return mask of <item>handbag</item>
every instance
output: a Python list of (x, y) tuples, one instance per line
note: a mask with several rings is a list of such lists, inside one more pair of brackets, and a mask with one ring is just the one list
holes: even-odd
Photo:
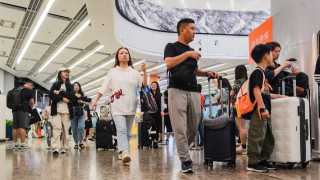
[(146, 92), (144, 87), (142, 87), (140, 93), (140, 99), (141, 111), (144, 112), (150, 113), (154, 113), (158, 111), (158, 108), (155, 100), (151, 92), (151, 90), (148, 86), (147, 89), (148, 91)]

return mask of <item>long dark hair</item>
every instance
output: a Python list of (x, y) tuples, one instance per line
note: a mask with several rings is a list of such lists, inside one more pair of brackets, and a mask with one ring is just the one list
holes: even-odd
[(237, 67), (236, 65), (235, 72), (235, 80), (242, 79), (242, 78), (246, 80), (248, 79), (247, 70), (246, 66), (244, 65), (238, 65)]
[(120, 50), (122, 49), (126, 49), (128, 51), (129, 57), (128, 66), (131, 66), (133, 68), (132, 64), (133, 66), (133, 64), (130, 53), (128, 49), (124, 47), (120, 47), (117, 51), (115, 55), (115, 62), (114, 67), (119, 66), (120, 66), (120, 64), (118, 56)]
[[(59, 83), (63, 84), (63, 81), (61, 77), (61, 72), (63, 71), (59, 71), (58, 74), (57, 78), (57, 82), (61, 82)], [(68, 84), (66, 83), (70, 83), (69, 76), (68, 77), (65, 83)], [(69, 74), (70, 74), (70, 73), (69, 72)]]
[[(74, 85), (77, 84), (78, 84), (79, 88), (78, 93), (81, 94), (81, 97), (84, 97), (84, 94), (82, 90), (81, 86), (79, 82), (75, 82)], [(73, 92), (76, 94), (76, 91)]]
[[(226, 88), (224, 89), (231, 91), (231, 89), (232, 89), (228, 79), (224, 78), (222, 78), (222, 88)], [(220, 81), (218, 81), (218, 88), (220, 88)]]
[(156, 92), (156, 94), (160, 94), (160, 87), (157, 81), (153, 81), (151, 84), (155, 83), (157, 87)]

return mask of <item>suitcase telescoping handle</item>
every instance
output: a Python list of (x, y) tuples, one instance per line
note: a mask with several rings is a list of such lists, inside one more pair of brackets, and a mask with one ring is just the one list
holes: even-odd
[[(211, 120), (212, 118), (212, 109), (211, 94), (211, 90), (210, 83), (211, 79), (216, 79), (212, 77), (208, 77), (208, 83), (209, 99), (209, 116)], [(218, 80), (219, 81), (220, 91), (220, 98), (221, 106), (222, 114), (224, 113), (223, 110), (223, 98), (222, 83), (222, 76), (220, 76)]]
[(292, 79), (293, 83), (293, 93), (295, 98), (296, 96), (296, 77), (294, 76), (286, 76), (288, 77), (284, 77), (282, 80), (282, 95), (285, 95), (285, 80), (288, 79)]

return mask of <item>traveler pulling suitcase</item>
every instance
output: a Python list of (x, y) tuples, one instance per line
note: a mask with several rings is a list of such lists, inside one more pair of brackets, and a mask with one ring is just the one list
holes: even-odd
[[(311, 149), (310, 126), (310, 120), (309, 103), (308, 99), (296, 97), (296, 81), (294, 76), (289, 76), (285, 78), (284, 77), (282, 83), (282, 87), (284, 87), (284, 83), (285, 79), (292, 78), (293, 80), (294, 97), (276, 99), (271, 100), (272, 113), (271, 111), (272, 126), (272, 130), (275, 141), (275, 146), (269, 162), (278, 163), (287, 163), (290, 169), (297, 163), (301, 163), (303, 168), (305, 168), (311, 159)], [(285, 89), (286, 88), (282, 88), (282, 94), (285, 94)]]
[[(204, 127), (204, 166), (212, 166), (214, 161), (223, 162), (227, 162), (227, 167), (234, 167), (236, 164), (235, 127), (235, 121), (229, 119), (229, 106), (227, 106), (227, 115), (223, 115), (218, 118), (213, 118), (212, 113), (212, 104), (210, 99), (209, 102), (209, 117), (204, 117), (203, 121)], [(223, 102), (222, 80), (220, 79), (220, 83), (221, 102)], [(210, 95), (210, 82), (211, 78), (208, 78), (209, 88), (209, 97)], [(223, 103), (221, 103), (221, 109), (223, 114)]]
[[(116, 133), (116, 128), (115, 124), (113, 120), (109, 120), (101, 119), (97, 122), (96, 127), (96, 149), (97, 149), (101, 148), (106, 150), (111, 149), (117, 150), (116, 149), (117, 144)], [(106, 108), (102, 106), (100, 109), (101, 114), (103, 114), (103, 109)], [(102, 113), (101, 111), (102, 109)]]

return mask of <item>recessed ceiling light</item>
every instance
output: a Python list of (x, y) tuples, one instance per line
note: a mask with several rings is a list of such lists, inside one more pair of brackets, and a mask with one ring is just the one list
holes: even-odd
[(38, 31), (44, 20), (46, 16), (53, 4), (55, 0), (49, 0), (49, 1), (46, 6), (39, 19), (30, 36), (21, 52), (17, 60), (17, 64), (19, 64), (21, 61), (26, 52), (32, 41)]

